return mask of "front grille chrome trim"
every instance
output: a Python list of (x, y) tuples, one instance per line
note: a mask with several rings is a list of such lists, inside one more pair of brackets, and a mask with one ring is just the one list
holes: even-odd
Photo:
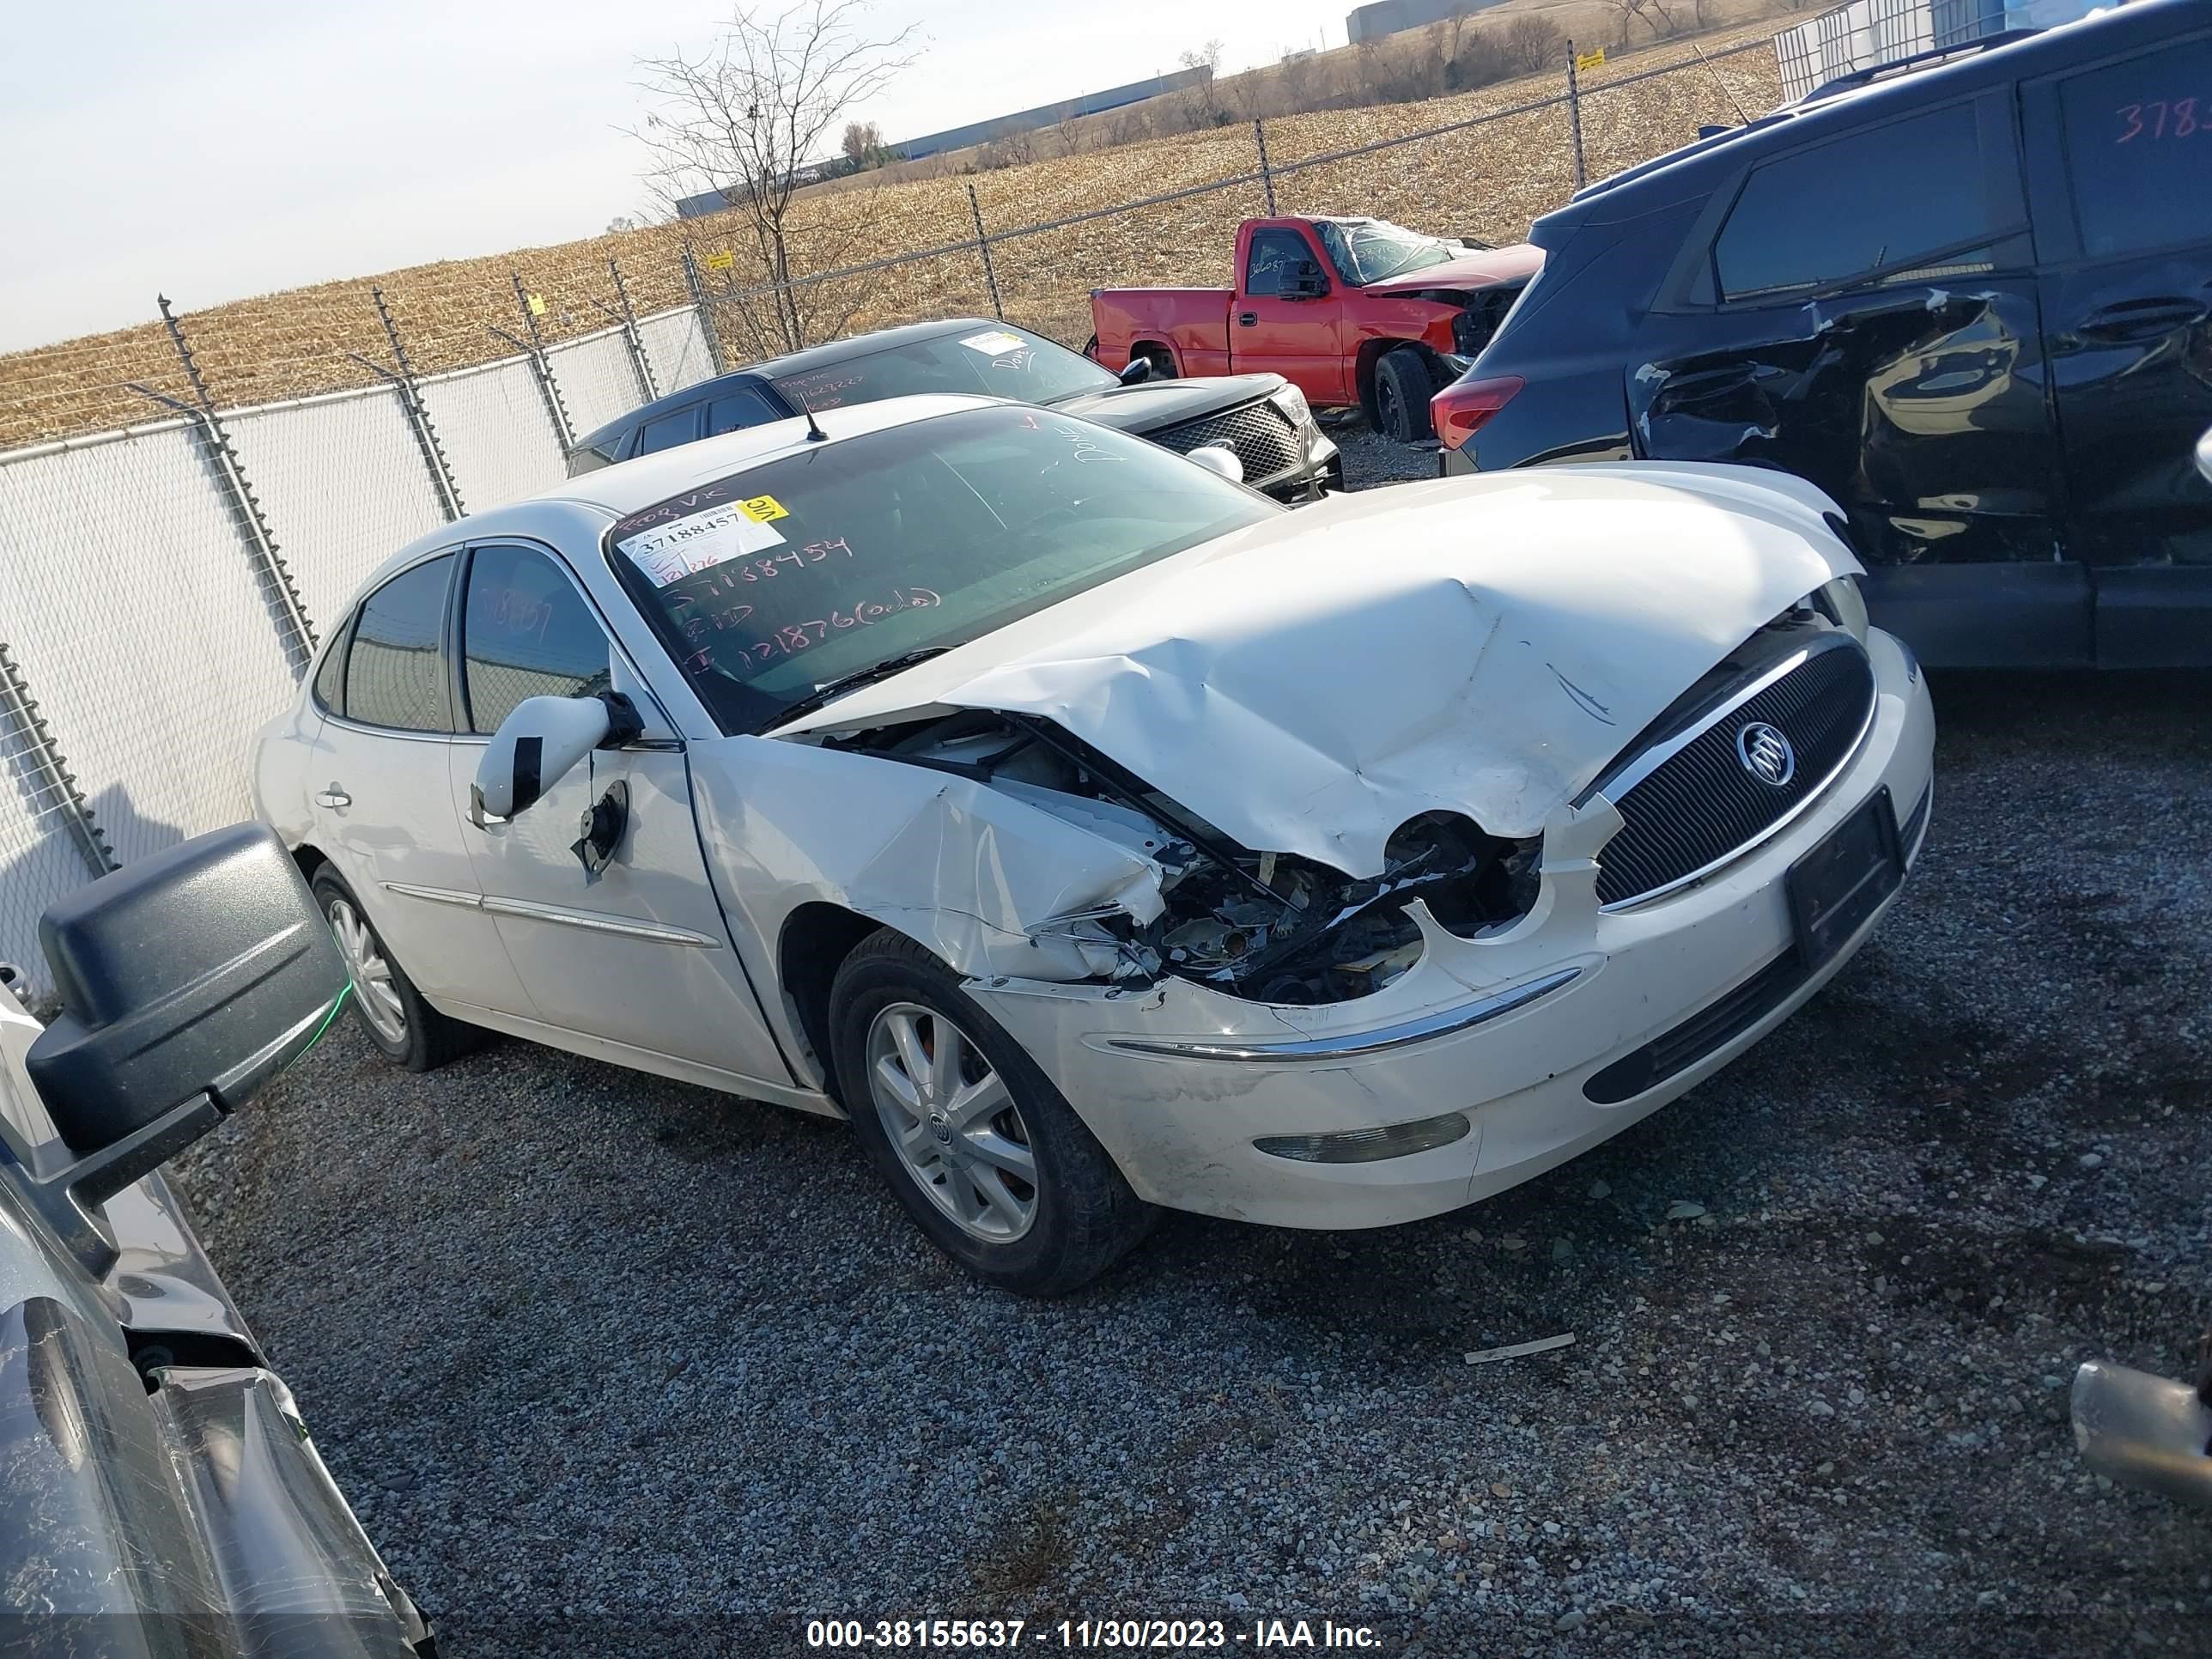
[[(1873, 730), (1881, 702), (1878, 688), (1869, 698), (1867, 709), (1859, 730), (1840, 760), (1803, 799), (1766, 826), (1764, 830), (1705, 865), (1645, 892), (1600, 906), (1601, 914), (1615, 914), (1638, 908), (1692, 886), (1743, 858), (1774, 838), (1822, 800), (1835, 783), (1859, 758)], [(1698, 736), (1726, 716), (1725, 711), (1698, 728)], [(1741, 704), (1740, 700), (1729, 705), (1731, 711)], [(1602, 848), (1596, 855), (1602, 866)], [(1802, 662), (1802, 656), (1793, 659), (1793, 665)]]
[[(1869, 679), (1865, 714), (1840, 758), (1802, 799), (1759, 831), (1716, 858), (1659, 885), (1597, 908), (1606, 916), (1640, 908), (1695, 885), (1765, 845), (1828, 797), (1827, 793), (1864, 751), (1883, 702), (1880, 686)], [(1643, 753), (1596, 792), (1614, 802), (1757, 696), (1813, 660), (1814, 650), (1798, 650), (1684, 732), (1651, 747), (1650, 764)], [(1596, 862), (1603, 868), (1607, 853), (1599, 847)]]
[(1739, 691), (1698, 721), (1670, 738), (1641, 752), (1615, 777), (1604, 780), (1591, 792), (1616, 801), (1705, 734), (1740, 710), (1744, 705), (1808, 662), (1814, 653), (1809, 647), (1791, 653), (1769, 670), (1747, 683)]

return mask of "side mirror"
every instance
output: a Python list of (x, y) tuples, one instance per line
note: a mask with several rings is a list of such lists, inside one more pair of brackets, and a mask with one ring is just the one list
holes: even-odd
[(595, 749), (618, 747), (640, 735), (643, 725), (629, 699), (617, 692), (592, 697), (535, 696), (524, 700), (503, 720), (481, 759), (471, 791), (471, 820), (478, 827), (520, 815)]
[(1309, 259), (1297, 267), (1293, 276), (1291, 292), (1294, 297), (1310, 298), (1325, 296), (1329, 290), (1328, 282), (1316, 262)]
[(2197, 471), (2208, 482), (2212, 482), (2212, 428), (2200, 436), (2195, 450), (2195, 461)]
[(1151, 358), (1145, 356), (1133, 356), (1118, 374), (1117, 379), (1121, 386), (1134, 386), (1146, 381), (1151, 376), (1153, 366)]
[(1232, 449), (1224, 445), (1207, 445), (1188, 452), (1187, 459), (1201, 468), (1234, 483), (1242, 483), (1243, 479), (1242, 463)]
[(266, 826), (244, 824), (199, 836), (98, 879), (54, 904), (40, 921), (40, 943), (59, 994), (61, 1013), (29, 1046), (23, 1066), (58, 1133), (58, 1139), (33, 1150), (28, 1186), (42, 1213), (91, 1270), (104, 1274), (115, 1250), (92, 1208), (147, 1175), (249, 1098), (319, 1038), (350, 990), (345, 965), (294, 860)]

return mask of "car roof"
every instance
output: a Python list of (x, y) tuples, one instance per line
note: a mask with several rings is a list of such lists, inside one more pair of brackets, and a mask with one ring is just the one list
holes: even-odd
[(580, 438), (576, 448), (594, 448), (647, 420), (711, 400), (718, 392), (839, 364), (860, 356), (959, 331), (1005, 326), (988, 319), (962, 317), (903, 325), (841, 339), (769, 359), (693, 384), (635, 408)]
[(1826, 83), (1793, 104), (1601, 179), (1576, 192), (1566, 205), (1537, 222), (1579, 222), (1589, 206), (1625, 186), (1662, 175), (1673, 180), (1705, 171), (1707, 163), (1732, 169), (1748, 159), (1888, 116), (1899, 116), (1985, 86), (1997, 85), (2161, 37), (2203, 19), (2203, 0), (2136, 0), (2131, 3), (2052, 25), (2023, 39), (2009, 35), (1984, 51), (1970, 51), (1972, 43), (1962, 43), (1958, 55), (1919, 69), (1885, 66), (1896, 71), (1856, 84)]

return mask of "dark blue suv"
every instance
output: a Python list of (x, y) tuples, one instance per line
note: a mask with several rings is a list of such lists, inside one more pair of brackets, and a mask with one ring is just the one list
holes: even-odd
[(1476, 363), (1432, 404), (1446, 472), (1615, 458), (1754, 463), (1796, 472), (1834, 498), (1869, 574), (1863, 587), (1874, 617), (1940, 665), (2212, 665), (2212, 489), (2191, 465), (2193, 443), (2212, 421), (2212, 0), (2144, 0), (2026, 38), (1873, 72), (1586, 189), (1533, 229), (1547, 260)]

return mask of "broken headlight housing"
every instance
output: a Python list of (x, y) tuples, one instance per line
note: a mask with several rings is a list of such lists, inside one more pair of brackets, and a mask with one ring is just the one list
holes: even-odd
[(1303, 392), (1296, 385), (1286, 382), (1282, 387), (1269, 394), (1270, 399), (1297, 428), (1303, 430), (1311, 421), (1310, 405)]
[(1054, 722), (1034, 715), (973, 712), (833, 739), (834, 745), (975, 777), (1130, 847), (1160, 872), (1161, 914), (1143, 923), (1112, 902), (1039, 921), (1033, 932), (1073, 940), (1097, 977), (1129, 983), (1172, 973), (1249, 1000), (1310, 1006), (1350, 1000), (1383, 989), (1419, 961), (1425, 940), (1409, 907), (1419, 900), (1438, 926), (1466, 938), (1511, 925), (1531, 910), (1540, 888), (1540, 836), (1515, 842), (1491, 835), (1457, 812), (1426, 812), (1400, 826), (1387, 842), (1382, 873), (1365, 879), (1297, 855), (1248, 849)]
[(1847, 575), (1835, 579), (1817, 590), (1813, 598), (1814, 605), (1851, 635), (1863, 647), (1867, 644), (1869, 629), (1869, 615), (1856, 575)]

